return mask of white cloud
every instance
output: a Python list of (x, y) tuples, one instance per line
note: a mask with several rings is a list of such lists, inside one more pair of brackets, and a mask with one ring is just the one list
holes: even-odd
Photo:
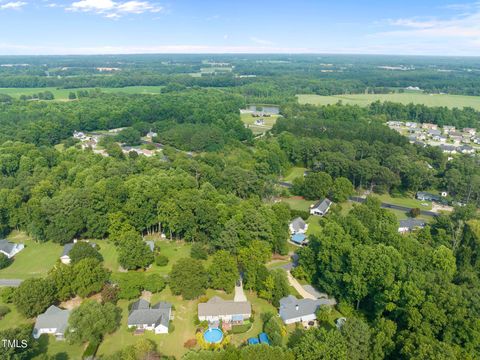
[(22, 1), (12, 1), (14, 2), (9, 2), (0, 5), (0, 10), (15, 9), (19, 9), (27, 5), (27, 3)]
[(138, 1), (134, 0), (130, 1), (118, 2), (111, 0), (82, 0), (74, 2), (65, 9), (71, 11), (93, 12), (94, 13), (104, 15), (105, 17), (115, 19), (127, 14), (140, 14), (148, 12), (153, 13), (157, 13), (162, 11), (164, 8), (149, 1)]
[(250, 37), (250, 40), (255, 43), (261, 45), (272, 45), (275, 44), (271, 41), (263, 39), (261, 39), (257, 37)]

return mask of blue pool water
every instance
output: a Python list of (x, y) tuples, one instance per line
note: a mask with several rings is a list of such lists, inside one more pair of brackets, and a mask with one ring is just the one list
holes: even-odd
[(292, 241), (298, 244), (302, 244), (305, 240), (306, 239), (306, 235), (305, 234), (297, 233), (299, 234), (295, 234), (291, 236)]
[(204, 336), (205, 341), (208, 343), (218, 343), (222, 341), (223, 337), (223, 332), (218, 328), (209, 328), (209, 329), (205, 331)]

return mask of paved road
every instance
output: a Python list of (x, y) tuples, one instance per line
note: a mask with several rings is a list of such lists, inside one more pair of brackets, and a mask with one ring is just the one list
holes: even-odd
[(17, 287), (20, 285), (23, 280), (19, 279), (0, 279), (0, 287), (2, 286)]
[(243, 302), (247, 301), (247, 299), (244, 293), (243, 287), (243, 283), (241, 282), (240, 281), (240, 286), (235, 286), (234, 301), (237, 302)]
[(290, 271), (287, 271), (287, 277), (289, 282), (291, 286), (295, 288), (296, 291), (305, 299), (311, 299), (316, 300), (316, 297), (305, 290), (299, 282), (291, 275)]
[[(407, 212), (408, 212), (413, 208), (386, 203), (381, 202), (381, 206), (382, 208), (393, 209), (402, 211)], [(424, 210), (420, 210), (421, 215), (434, 216), (438, 216), (439, 214), (435, 212), (431, 211)], [(366, 199), (365, 198), (357, 197), (350, 197), (349, 199), (354, 202), (363, 203), (364, 203)]]
[(283, 187), (290, 188), (293, 186), (291, 183), (287, 182), (278, 182), (279, 185)]

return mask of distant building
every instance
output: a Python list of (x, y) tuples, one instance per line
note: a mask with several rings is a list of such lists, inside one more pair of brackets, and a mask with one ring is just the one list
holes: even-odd
[(404, 220), (400, 220), (400, 225), (398, 229), (398, 232), (403, 233), (414, 231), (414, 230), (425, 227), (425, 221), (411, 218), (409, 218)]
[(409, 128), (416, 128), (418, 127), (418, 123), (414, 122), (406, 122), (405, 125)]
[(3, 239), (1, 240), (0, 241), (0, 253), (4, 254), (9, 259), (13, 257), (18, 253), (24, 249), (24, 244), (20, 243), (13, 243), (8, 241), (4, 239)]
[(427, 123), (423, 123), (421, 127), (424, 129), (435, 130), (439, 129), (437, 124)]
[(298, 299), (290, 294), (289, 296), (282, 298), (280, 302), (279, 314), (285, 324), (290, 324), (300, 322), (307, 322), (316, 320), (316, 313), (319, 307), (323, 305), (330, 306), (335, 306), (336, 302), (335, 299)]
[(428, 130), (428, 132), (429, 136), (433, 136), (432, 137), (436, 136), (440, 136), (442, 134), (440, 130), (436, 129), (432, 129)]
[(81, 140), (85, 138), (85, 134), (82, 132), (80, 132), (74, 131), (73, 136), (76, 140), (77, 139)]
[[(243, 324), (243, 322), (251, 317), (251, 304), (247, 301), (241, 301), (237, 302), (233, 301), (225, 300), (217, 296), (215, 296), (205, 303), (198, 303), (198, 317), (200, 321), (217, 322), (221, 321), (232, 324)], [(221, 267), (221, 264), (217, 265)]]
[(158, 136), (159, 135), (155, 132), (152, 132), (151, 130), (147, 133), (146, 137), (150, 139), (150, 140), (153, 139), (153, 138)]
[[(71, 263), (71, 260), (69, 254), (73, 248), (74, 246), (78, 241), (77, 239), (73, 239), (75, 240), (71, 243), (69, 243), (65, 244), (63, 249), (62, 254), (60, 257), (60, 259), (62, 263), (67, 265)], [(95, 243), (91, 243), (88, 241), (83, 241), (87, 243), (89, 243), (93, 248), (97, 247)]]
[(443, 153), (452, 154), (458, 153), (457, 152), (457, 147), (452, 145), (442, 144), (439, 146)]
[(258, 119), (255, 120), (255, 125), (263, 126), (264, 124), (264, 119), (262, 118)]
[(70, 311), (61, 309), (54, 305), (51, 305), (45, 312), (37, 317), (35, 325), (33, 331), (33, 336), (36, 340), (43, 334), (51, 334), (55, 336), (57, 340), (64, 340), (64, 336), (68, 325), (68, 320), (70, 315)]
[(475, 153), (475, 149), (471, 146), (467, 145), (464, 145), (458, 148), (458, 150), (463, 154), (471, 154)]
[(321, 216), (325, 216), (328, 212), (332, 203), (328, 198), (326, 198), (322, 200), (313, 205), (310, 209), (310, 214), (313, 215)]
[(133, 304), (128, 317), (127, 324), (129, 328), (135, 328), (138, 330), (145, 330), (154, 331), (155, 334), (166, 334), (169, 330), (169, 323), (171, 318), (172, 304), (165, 302), (160, 302), (151, 307), (149, 302), (143, 299), (140, 299)]
[(469, 134), (469, 135), (474, 136), (476, 135), (476, 129), (472, 128), (463, 128), (463, 132)]
[(420, 191), (416, 193), (416, 197), (418, 200), (425, 201), (439, 201), (441, 196), (433, 194), (426, 192)]
[(443, 129), (444, 133), (449, 134), (451, 132), (455, 132), (456, 130), (457, 129), (453, 126), (450, 126), (446, 125), (442, 127), (444, 128)]

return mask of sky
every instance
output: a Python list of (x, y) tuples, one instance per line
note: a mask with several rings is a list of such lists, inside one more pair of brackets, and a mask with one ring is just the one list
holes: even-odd
[(397, 1), (383, 0), (255, 0), (75, 0), (0, 0), (0, 55), (90, 54), (171, 53), (327, 53), (480, 56), (480, 1), (410, 0)]

